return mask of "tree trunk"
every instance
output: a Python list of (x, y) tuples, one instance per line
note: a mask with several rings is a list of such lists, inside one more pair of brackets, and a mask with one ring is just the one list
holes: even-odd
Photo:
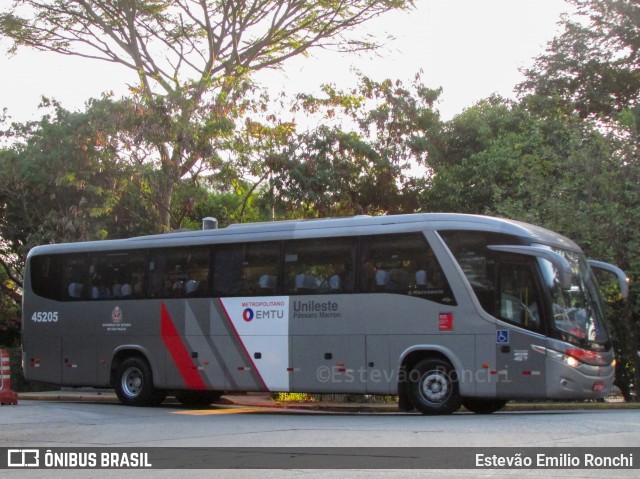
[(169, 231), (172, 229), (171, 220), (171, 203), (174, 184), (172, 177), (163, 174), (159, 179), (156, 204), (158, 209), (158, 218), (159, 226), (162, 231)]

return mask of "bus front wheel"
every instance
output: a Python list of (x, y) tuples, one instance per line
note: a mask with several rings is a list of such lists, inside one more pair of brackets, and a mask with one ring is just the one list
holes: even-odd
[(155, 406), (161, 403), (167, 395), (161, 391), (154, 388), (151, 369), (146, 360), (138, 357), (130, 357), (122, 362), (117, 369), (115, 384), (116, 395), (123, 404), (133, 406)]
[(453, 369), (449, 363), (440, 359), (433, 358), (420, 360), (410, 371), (408, 381), (409, 398), (416, 409), (424, 414), (451, 414), (460, 407), (460, 398), (458, 386)]

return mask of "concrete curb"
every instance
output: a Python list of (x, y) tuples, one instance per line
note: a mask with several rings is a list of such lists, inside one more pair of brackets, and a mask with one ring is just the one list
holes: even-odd
[(24, 400), (49, 401), (88, 402), (97, 402), (118, 403), (119, 401), (113, 390), (105, 389), (97, 390), (82, 388), (75, 390), (68, 390), (64, 389), (59, 391), (29, 392), (22, 392), (18, 393), (19, 399)]

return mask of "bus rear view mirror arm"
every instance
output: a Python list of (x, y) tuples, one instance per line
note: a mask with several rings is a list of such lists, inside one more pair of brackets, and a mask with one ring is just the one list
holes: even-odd
[(597, 269), (601, 269), (614, 274), (617, 276), (620, 290), (623, 299), (627, 299), (629, 294), (629, 280), (623, 270), (616, 266), (611, 264), (599, 261), (593, 260), (588, 260), (589, 265), (593, 268)]
[(566, 290), (571, 289), (573, 273), (571, 267), (566, 259), (559, 254), (545, 248), (533, 246), (509, 245), (492, 245), (487, 248), (495, 251), (532, 256), (548, 260), (554, 265), (558, 272), (558, 279), (562, 288)]

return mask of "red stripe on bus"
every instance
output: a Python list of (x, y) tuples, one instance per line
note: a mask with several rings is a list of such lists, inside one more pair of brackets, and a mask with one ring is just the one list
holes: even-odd
[(187, 388), (200, 390), (207, 389), (206, 385), (197, 370), (193, 365), (190, 354), (180, 336), (163, 302), (161, 305), (161, 335), (166, 347), (170, 354)]
[(259, 386), (263, 388), (264, 391), (270, 391), (263, 379), (258, 369), (253, 361), (240, 336), (221, 298), (218, 299), (223, 312), (226, 319), (230, 325), (237, 340), (245, 354), (246, 358), (250, 364), (251, 370), (255, 371), (259, 382)]

